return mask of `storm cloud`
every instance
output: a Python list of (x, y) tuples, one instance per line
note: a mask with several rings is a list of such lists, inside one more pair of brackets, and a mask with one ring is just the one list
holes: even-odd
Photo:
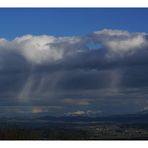
[[(147, 77), (148, 73), (148, 34), (144, 32), (135, 32), (131, 33), (123, 30), (117, 30), (105, 29), (103, 30), (96, 31), (84, 36), (57, 37), (48, 35), (33, 36), (35, 35), (25, 35), (14, 39), (10, 41), (2, 38), (0, 40), (0, 105), (7, 106), (28, 105), (47, 106), (54, 106), (67, 107), (67, 112), (78, 113), (81, 109), (81, 113), (85, 113), (92, 108), (95, 108), (96, 112), (100, 112), (104, 106), (109, 109), (113, 106), (124, 108), (126, 104), (136, 104), (142, 97), (140, 108), (144, 108), (143, 104), (147, 101), (148, 94), (147, 93), (148, 81)], [(138, 89), (137, 93), (135, 93), (134, 89)], [(72, 110), (68, 110), (73, 106), (74, 106)], [(134, 102), (130, 100), (137, 100)]]

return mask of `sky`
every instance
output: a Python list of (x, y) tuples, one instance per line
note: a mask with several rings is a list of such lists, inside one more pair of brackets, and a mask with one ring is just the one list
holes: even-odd
[(139, 112), (148, 110), (148, 81), (147, 77), (148, 73), (148, 26), (148, 9), (140, 8), (135, 9), (131, 8), (127, 9), (115, 8), (78, 8), (47, 8), (32, 8), (28, 9), (24, 8), (16, 9), (0, 8), (0, 15), (1, 22), (0, 27), (0, 115), (4, 116), (20, 114), (18, 115), (43, 114), (57, 116), (100, 116), (116, 114), (126, 114)]
[(0, 32), (0, 36), (8, 39), (12, 39), (17, 36), (21, 36), (25, 34), (41, 35), (44, 34), (58, 36), (63, 36), (84, 35), (88, 34), (93, 31), (100, 30), (105, 28), (114, 29), (127, 30), (131, 32), (148, 32), (147, 24), (148, 22), (147, 17), (148, 13), (148, 9), (141, 8), (137, 9), (131, 8), (133, 9), (123, 9), (117, 8), (113, 9), (109, 8), (105, 9), (101, 8), (97, 9), (93, 8), (88, 9), (84, 8), (75, 9), (69, 8), (62, 9), (58, 8), (53, 8), (47, 9), (43, 8), (38, 9), (36, 8), (32, 9), (20, 8), (19, 9), (11, 8), (12, 9), (1, 8), (0, 11), (1, 27)]

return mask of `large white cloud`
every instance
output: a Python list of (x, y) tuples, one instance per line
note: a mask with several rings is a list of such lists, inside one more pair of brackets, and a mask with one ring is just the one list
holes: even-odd
[[(16, 54), (21, 56), (26, 59), (26, 61), (31, 63), (32, 64), (40, 64), (42, 65), (58, 61), (58, 60), (65, 59), (68, 57), (83, 54), (83, 55), (89, 51), (87, 50), (91, 51), (91, 47), (87, 47), (91, 43), (102, 45), (100, 46), (106, 49), (104, 51), (105, 57), (109, 57), (118, 58), (134, 54), (137, 52), (141, 51), (148, 47), (147, 38), (146, 39), (147, 34), (145, 33), (130, 33), (127, 31), (103, 29), (105, 30), (97, 31), (95, 32), (90, 35), (82, 37), (75, 36), (69, 37), (57, 37), (46, 35), (35, 36), (31, 35), (25, 35), (21, 37), (16, 37), (13, 41), (9, 41), (5, 39), (0, 39), (0, 54), (2, 55), (5, 53), (16, 53)], [(8, 59), (4, 59), (2, 60), (6, 60)], [(86, 60), (87, 62), (87, 59), (83, 59)], [(98, 57), (100, 56), (99, 54)]]
[(75, 50), (77, 50), (77, 48), (80, 48), (81, 40), (77, 37), (56, 37), (44, 35), (40, 36), (25, 35), (27, 36), (18, 37), (12, 41), (12, 42), (17, 50), (29, 61), (34, 64), (44, 64), (62, 59), (65, 55), (71, 52), (73, 52), (75, 46)]
[(75, 50), (81, 50), (83, 45), (81, 39), (78, 37), (57, 37), (45, 35), (37, 36), (29, 35), (25, 35), (21, 37), (16, 37), (14, 40), (10, 41), (9, 41), (5, 39), (0, 39), (0, 53), (6, 52), (15, 52), (21, 56), (23, 56), (26, 60), (32, 64), (46, 64), (50, 62), (56, 61), (61, 59), (67, 54), (69, 54), (75, 52)]
[(147, 34), (145, 33), (130, 33), (127, 31), (115, 30), (105, 29), (103, 30), (94, 32), (92, 35), (93, 38), (95, 42), (102, 43), (108, 50), (109, 54), (106, 55), (110, 56), (114, 55), (119, 56), (124, 56), (135, 53), (138, 50), (142, 49), (146, 47), (148, 47), (148, 45), (146, 37)]

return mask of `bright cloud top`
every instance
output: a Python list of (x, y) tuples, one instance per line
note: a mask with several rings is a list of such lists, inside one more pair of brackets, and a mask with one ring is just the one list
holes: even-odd
[(12, 41), (8, 41), (5, 39), (0, 39), (0, 51), (1, 53), (6, 52), (15, 52), (21, 56), (22, 56), (29, 62), (33, 64), (45, 64), (63, 59), (70, 55), (74, 55), (79, 52), (86, 52), (88, 49), (87, 45), (92, 42), (95, 43), (101, 44), (103, 48), (107, 49), (105, 54), (108, 55), (112, 55), (116, 54), (119, 56), (124, 56), (130, 54), (134, 54), (138, 49), (138, 51), (143, 49), (147, 47), (148, 46), (147, 39), (147, 34), (145, 33), (130, 33), (126, 31), (103, 29), (105, 30), (97, 31), (95, 32), (90, 35), (83, 37), (76, 37), (78, 36), (70, 37), (57, 37), (45, 35), (37, 36), (30, 35), (26, 35), (21, 37), (17, 37), (13, 40)]
[(122, 56), (126, 54), (131, 54), (135, 52), (140, 49), (147, 47), (148, 45), (146, 37), (148, 35), (145, 33), (130, 33), (127, 31), (115, 30), (111, 30), (105, 29), (103, 30), (94, 32), (93, 35), (93, 39), (97, 42), (101, 42), (105, 47), (109, 49), (110, 54), (117, 54), (121, 56)]

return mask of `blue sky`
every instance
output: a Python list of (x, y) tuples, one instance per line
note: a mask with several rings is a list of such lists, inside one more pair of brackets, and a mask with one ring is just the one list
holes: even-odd
[(111, 9), (74, 9), (67, 8), (59, 9), (32, 9), (18, 9), (12, 8), (14, 9), (0, 9), (0, 21), (1, 19), (0, 28), (0, 36), (8, 39), (12, 39), (16, 37), (16, 36), (20, 36), (26, 34), (32, 34), (36, 35), (47, 34), (57, 36), (85, 35), (93, 31), (100, 30), (105, 28), (114, 29), (127, 30), (131, 32), (148, 32), (148, 9)]

